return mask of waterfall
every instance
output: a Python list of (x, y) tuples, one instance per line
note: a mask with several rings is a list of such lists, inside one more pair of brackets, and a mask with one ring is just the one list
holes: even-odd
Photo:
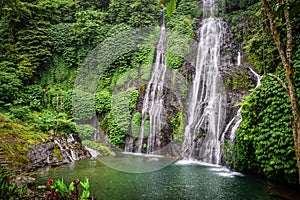
[(182, 148), (182, 155), (184, 159), (197, 159), (209, 163), (220, 164), (221, 158), (222, 131), (224, 127), (226, 112), (225, 108), (226, 102), (226, 96), (223, 90), (223, 83), (218, 68), (220, 65), (220, 49), (223, 42), (223, 38), (226, 32), (225, 29), (225, 23), (221, 20), (214, 17), (215, 13), (215, 4), (214, 0), (204, 0), (203, 5), (204, 15), (203, 24), (200, 30), (196, 64), (196, 70), (192, 88), (191, 98), (189, 102), (188, 119), (187, 126), (185, 127), (184, 140)]
[[(153, 65), (152, 70), (151, 77), (146, 89), (145, 95), (143, 100), (142, 117), (140, 131), (138, 137), (136, 148), (136, 152), (141, 153), (143, 148), (147, 148), (146, 151), (148, 153), (152, 153), (160, 147), (161, 133), (162, 126), (164, 122), (165, 115), (164, 110), (164, 104), (163, 93), (164, 83), (166, 68), (166, 29), (164, 19), (164, 15), (160, 29), (160, 34), (156, 49), (155, 61)], [(150, 127), (146, 126), (146, 121), (149, 120)], [(145, 143), (144, 138), (148, 138), (147, 143)], [(145, 129), (149, 128), (149, 130)]]
[(101, 154), (97, 151), (93, 149), (86, 146), (85, 145), (85, 149), (89, 152), (93, 159), (94, 158), (95, 158)]
[(257, 80), (257, 82), (255, 87), (256, 89), (259, 85), (260, 87), (260, 81), (262, 77), (263, 76), (261, 76), (255, 72), (252, 68), (249, 68), (250, 70), (255, 76)]
[[(242, 107), (240, 107), (237, 112), (236, 116), (228, 123), (225, 129), (225, 130), (222, 135), (225, 136), (225, 135), (230, 129), (231, 127), (231, 130), (229, 134), (229, 138), (231, 143), (234, 143), (236, 134), (236, 132), (239, 126), (242, 121), (242, 118), (241, 113)], [(256, 84), (255, 88), (256, 88), (261, 85), (260, 84), (261, 76), (255, 72), (252, 68), (249, 68), (252, 73), (253, 73), (256, 78)]]
[(242, 53), (238, 52), (237, 61), (237, 66), (240, 66), (241, 64), (241, 54)]
[(54, 142), (58, 145), (61, 152), (62, 153), (64, 152), (66, 156), (67, 158), (68, 156), (69, 161), (74, 162), (72, 161), (76, 161), (73, 159), (73, 155), (71, 155), (68, 151), (69, 149), (67, 145), (61, 145), (66, 143), (66, 140), (64, 138), (60, 138), (61, 140), (59, 141), (58, 139), (54, 139)]

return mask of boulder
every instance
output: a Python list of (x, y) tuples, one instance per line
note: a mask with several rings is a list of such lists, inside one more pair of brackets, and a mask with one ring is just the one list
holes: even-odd
[(35, 168), (37, 167), (52, 166), (56, 166), (69, 163), (74, 161), (91, 157), (90, 153), (86, 149), (76, 137), (74, 140), (70, 140), (70, 136), (66, 137), (61, 135), (55, 135), (52, 139), (44, 143), (37, 145), (33, 146), (33, 148), (29, 150), (27, 157), (31, 162), (31, 167)]

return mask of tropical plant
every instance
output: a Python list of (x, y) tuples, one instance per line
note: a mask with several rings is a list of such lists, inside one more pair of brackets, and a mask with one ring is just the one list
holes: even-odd
[[(294, 70), (295, 72), (293, 61), (293, 38), (292, 31), (293, 31), (291, 14), (290, 13), (292, 9), (298, 2), (291, 0), (284, 0), (277, 3), (271, 2), (271, 3), (266, 0), (262, 0), (263, 6), (269, 21), (270, 34), (271, 34), (278, 50), (283, 67), (285, 71), (285, 77), (287, 84), (281, 79), (277, 76), (273, 74), (268, 74), (277, 80), (282, 86), (285, 90), (289, 98), (291, 106), (292, 114), (293, 118), (291, 123), (293, 132), (295, 153), (297, 162), (298, 170), (298, 182), (300, 185), (300, 111), (299, 98), (296, 89), (296, 85), (294, 77)], [(283, 39), (280, 34), (280, 30), (284, 30), (286, 34), (286, 38)], [(286, 22), (283, 24), (279, 22)]]
[(17, 184), (12, 182), (12, 177), (1, 165), (0, 168), (0, 199), (7, 200), (21, 199), (26, 195), (27, 189), (27, 184), (25, 184), (21, 187), (23, 188), (18, 188)]
[[(60, 181), (60, 179), (54, 180), (50, 178), (49, 178), (47, 183), (46, 184), (50, 190), (46, 198), (48, 200), (92, 200), (96, 199), (95, 196), (91, 196), (90, 194), (89, 187), (89, 181), (87, 177), (85, 177), (84, 181), (76, 180), (72, 181), (68, 186), (64, 183), (63, 177)], [(80, 184), (81, 188), (79, 190), (79, 186)]]
[(77, 132), (78, 132), (81, 139), (90, 139), (94, 132), (94, 127), (90, 126), (92, 125), (86, 124), (82, 124), (84, 125), (78, 125), (76, 126)]

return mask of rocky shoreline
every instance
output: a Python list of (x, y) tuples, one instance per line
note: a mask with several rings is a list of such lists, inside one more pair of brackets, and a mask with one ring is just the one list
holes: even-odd
[(29, 150), (27, 157), (30, 160), (31, 164), (30, 168), (39, 168), (47, 166), (57, 166), (83, 159), (90, 158), (91, 154), (89, 152), (81, 142), (80, 138), (75, 134), (71, 134), (67, 137), (60, 135), (55, 136), (47, 142), (35, 146)]
[(22, 188), (25, 183), (28, 187), (25, 197), (22, 199), (39, 200), (46, 199), (47, 194), (50, 190), (44, 185), (37, 185), (34, 177), (37, 170), (41, 168), (48, 167), (54, 167), (74, 162), (78, 160), (86, 159), (91, 158), (91, 155), (85, 146), (81, 143), (81, 139), (79, 138), (77, 134), (70, 134), (69, 136), (55, 135), (49, 140), (38, 145), (33, 146), (28, 152), (27, 157), (30, 161), (28, 165), (18, 169), (16, 168), (7, 168), (7, 171), (10, 171), (12, 178), (12, 182), (17, 184), (18, 188)]

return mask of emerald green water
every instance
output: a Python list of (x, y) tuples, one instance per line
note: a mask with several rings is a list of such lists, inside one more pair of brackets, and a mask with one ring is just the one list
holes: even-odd
[[(121, 155), (116, 157), (109, 157), (92, 160), (84, 160), (48, 170), (41, 170), (38, 174), (37, 182), (41, 184), (45, 184), (49, 178), (64, 178), (65, 182), (69, 183), (78, 178), (82, 180), (88, 176), (90, 183), (91, 193), (96, 195), (97, 199), (117, 200), (152, 199), (211, 199), (234, 200), (251, 199), (255, 200), (262, 199), (281, 199), (266, 192), (267, 182), (254, 177), (245, 175), (231, 171), (221, 166), (208, 165), (196, 162), (174, 161), (159, 157), (151, 157), (127, 155)], [(145, 173), (137, 173), (142, 171), (149, 171)], [(136, 173), (130, 173), (125, 171), (138, 172)], [(145, 170), (136, 170), (143, 168)]]

